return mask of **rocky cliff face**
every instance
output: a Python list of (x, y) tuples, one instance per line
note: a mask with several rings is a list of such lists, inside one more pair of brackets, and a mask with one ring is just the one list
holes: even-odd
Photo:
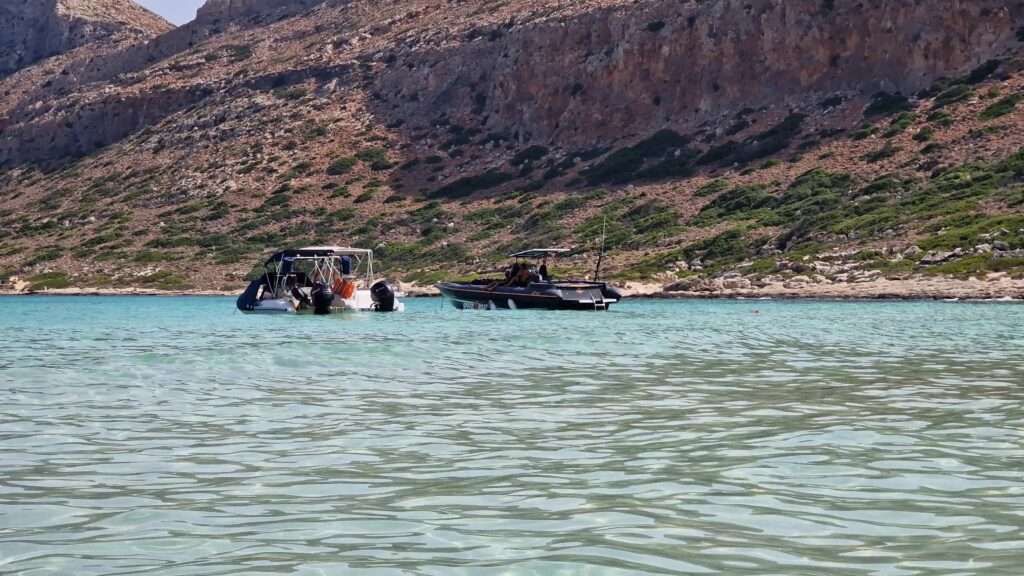
[[(325, 0), (208, 0), (197, 12), (197, 22), (203, 25), (212, 25), (223, 24), (256, 17), (267, 16), (281, 17), (287, 15), (292, 15), (320, 4), (325, 4)], [(337, 0), (329, 3), (339, 3)]]
[(0, 76), (12, 73), (41, 59), (71, 50), (94, 42), (107, 40), (116, 35), (125, 34), (141, 39), (147, 39), (171, 29), (170, 24), (128, 0), (13, 0), (0, 5)]
[(1024, 22), (1023, 5), (999, 0), (964, 2), (908, 2), (901, 0), (872, 0), (868, 2), (823, 2), (819, 0), (722, 0), (713, 2), (656, 1), (593, 10), (574, 17), (525, 26), (495, 26), (474, 31), (472, 36), (453, 46), (402, 53), (376, 85), (388, 115), (408, 121), (408, 127), (423, 128), (443, 117), (466, 126), (516, 135), (520, 142), (535, 141), (573, 147), (603, 145), (629, 134), (646, 134), (668, 125), (685, 131), (746, 108), (807, 109), (834, 95), (853, 97), (885, 91), (909, 95), (931, 85), (937, 78), (971, 68), (1001, 54), (1017, 41), (1016, 31)]
[[(72, 68), (71, 76), (50, 81), (64, 87), (109, 80), (127, 74), (152, 76), (153, 66), (219, 35), (231, 25), (276, 27), (282, 36), (267, 46), (283, 78), (300, 78), (329, 69), (346, 69), (354, 59), (373, 84), (371, 108), (388, 125), (398, 125), (417, 142), (440, 123), (500, 135), (522, 146), (534, 142), (569, 150), (601, 146), (668, 127), (684, 133), (719, 129), (738, 111), (808, 112), (824, 101), (858, 101), (880, 91), (911, 95), (943, 76), (957, 74), (1004, 53), (1017, 42), (1016, 30), (1024, 23), (1023, 5), (996, 0), (946, 3), (879, 0), (868, 2), (822, 2), (818, 0), (726, 0), (680, 3), (676, 1), (557, 3), (538, 8), (528, 2), (487, 13), (447, 2), (378, 3), (372, 6), (346, 1), (210, 0), (200, 11), (198, 21), (155, 40)], [(88, 110), (75, 110), (75, 101), (42, 118), (32, 93), (32, 110), (8, 110), (6, 124), (21, 127), (17, 141), (42, 142), (44, 146), (0, 145), (0, 164), (46, 161), (88, 153), (145, 126), (133, 121), (121, 130), (94, 130), (94, 122), (112, 120), (100, 111), (115, 105), (129, 118), (161, 118), (143, 110), (123, 110), (125, 102), (146, 102), (145, 94), (116, 95), (115, 89), (98, 102), (87, 93)], [(239, 83), (239, 74), (186, 90), (189, 95), (219, 92)], [(45, 26), (50, 13), (38, 2), (23, 5), (22, 14)], [(302, 38), (280, 22), (298, 13)], [(363, 86), (355, 75), (337, 77), (341, 84)], [(154, 98), (161, 102), (169, 87), (161, 85)], [(85, 142), (79, 133), (99, 134)]]

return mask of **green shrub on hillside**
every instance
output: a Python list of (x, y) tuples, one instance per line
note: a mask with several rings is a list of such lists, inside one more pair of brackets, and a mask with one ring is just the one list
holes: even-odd
[(326, 174), (333, 176), (339, 176), (349, 173), (354, 168), (358, 161), (355, 157), (349, 156), (336, 159), (327, 167)]
[(261, 209), (270, 209), (276, 207), (287, 205), (290, 200), (290, 196), (284, 192), (280, 194), (275, 194), (271, 196), (266, 200), (264, 202)]
[(913, 124), (916, 119), (916, 114), (905, 112), (895, 118), (890, 124), (889, 128), (884, 132), (883, 136), (886, 138), (891, 138), (900, 134), (909, 128)]
[(184, 277), (172, 271), (163, 270), (139, 280), (140, 284), (146, 287), (169, 291), (186, 290), (193, 288)]
[(1010, 96), (1005, 97), (992, 104), (982, 111), (979, 117), (983, 120), (992, 120), (1009, 114), (1015, 110), (1020, 102), (1024, 100), (1024, 96), (1014, 94)]
[(991, 255), (971, 255), (966, 257), (954, 260), (934, 266), (926, 267), (923, 272), (933, 275), (946, 275), (964, 278), (995, 272), (1007, 272), (1024, 270), (1024, 258), (1016, 257), (999, 257)]
[(54, 261), (60, 258), (64, 255), (63, 249), (51, 247), (52, 248), (47, 248), (35, 253), (32, 257), (22, 263), (22, 267), (31, 267), (41, 263)]
[(670, 237), (679, 231), (679, 215), (674, 209), (656, 200), (637, 201), (630, 199), (611, 203), (600, 213), (582, 223), (574, 231), (575, 237), (582, 243), (597, 242), (604, 234), (606, 245), (609, 249), (622, 248), (636, 248), (653, 244), (662, 239)]
[(871, 101), (864, 111), (864, 117), (869, 118), (887, 116), (910, 110), (914, 107), (907, 97), (899, 93), (894, 94), (886, 92), (879, 92), (872, 96)]
[(1024, 248), (1024, 215), (990, 215), (979, 212), (969, 212), (951, 215), (936, 222), (925, 229), (931, 235), (917, 244), (924, 250), (964, 248), (972, 248), (978, 245), (996, 240), (1007, 243), (1011, 248)]
[(695, 192), (695, 196), (700, 197), (705, 197), (714, 195), (729, 189), (729, 181), (722, 179), (716, 179), (711, 181), (710, 181), (702, 186)]
[(50, 272), (41, 274), (28, 278), (27, 281), (29, 284), (29, 291), (56, 290), (72, 287), (71, 279), (64, 272)]
[(868, 138), (877, 134), (881, 130), (877, 127), (869, 124), (864, 124), (857, 130), (851, 133), (850, 138), (856, 141), (866, 140)]
[(698, 165), (723, 164), (738, 164), (742, 165), (765, 158), (782, 151), (789, 147), (796, 136), (801, 132), (803, 123), (807, 117), (805, 114), (792, 113), (782, 121), (768, 130), (752, 136), (742, 142), (729, 141), (711, 148), (694, 161)]
[(376, 147), (363, 149), (356, 154), (356, 158), (368, 164), (372, 170), (379, 171), (388, 170), (395, 165), (388, 160), (387, 152), (384, 148)]
[(775, 197), (768, 193), (766, 185), (752, 185), (739, 187), (723, 192), (703, 208), (698, 219), (694, 223), (698, 225), (705, 223), (712, 223), (721, 219), (744, 220), (766, 215), (757, 212), (770, 206), (776, 201)]
[(429, 193), (427, 197), (455, 199), (468, 197), (477, 192), (489, 190), (516, 179), (516, 175), (496, 170), (491, 170), (480, 174), (461, 178), (447, 184)]
[(969, 86), (962, 84), (957, 84), (944, 90), (936, 96), (933, 106), (933, 110), (941, 109), (955, 103), (963, 101), (971, 97), (974, 93), (973, 89)]
[[(676, 173), (686, 171), (689, 163), (695, 154), (688, 149), (689, 139), (670, 129), (666, 129), (657, 132), (646, 139), (633, 146), (621, 149), (611, 153), (603, 160), (583, 170), (580, 174), (590, 186), (605, 184), (624, 184), (637, 179), (652, 178), (659, 178)], [(655, 164), (644, 171), (645, 165), (652, 160)]]
[(364, 162), (378, 162), (387, 160), (387, 151), (382, 148), (365, 148), (356, 153), (355, 157)]
[(732, 229), (718, 235), (690, 245), (684, 249), (683, 253), (689, 261), (699, 258), (705, 262), (719, 264), (737, 262), (746, 258), (752, 254), (752, 245), (742, 229)]
[(282, 99), (295, 101), (306, 97), (308, 93), (307, 88), (300, 86), (292, 86), (290, 87), (281, 87), (274, 90), (273, 94), (277, 97)]
[(934, 136), (935, 132), (933, 128), (929, 127), (925, 127), (920, 130), (913, 136), (913, 140), (920, 142), (928, 142), (932, 140)]
[(900, 147), (894, 145), (890, 142), (886, 142), (881, 148), (873, 152), (864, 155), (863, 158), (866, 162), (875, 163), (893, 157), (901, 151)]

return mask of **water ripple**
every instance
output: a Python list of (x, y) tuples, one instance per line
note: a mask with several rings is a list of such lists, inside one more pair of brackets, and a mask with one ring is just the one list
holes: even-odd
[(97, 575), (358, 574), (384, 575), (643, 574), (1018, 575), (1024, 562), (1024, 307), (911, 303), (636, 302), (607, 314), (461, 313), (433, 301), (412, 302), (406, 315), (284, 319), (242, 317), (227, 299), (28, 299), (0, 299), (0, 349), (0, 573)]

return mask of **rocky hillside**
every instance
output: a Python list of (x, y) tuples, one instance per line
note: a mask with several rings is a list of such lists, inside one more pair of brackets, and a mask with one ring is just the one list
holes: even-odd
[(58, 55), (83, 46), (90, 46), (94, 52), (102, 52), (101, 44), (112, 45), (126, 41), (144, 41), (172, 29), (169, 23), (128, 0), (12, 0), (0, 4), (0, 76), (11, 74), (42, 59)]
[[(1004, 1), (772, 0), (396, 1), (210, 0), (192, 24), (173, 30), (148, 29), (110, 49), (83, 47), (45, 59), (0, 80), (0, 130), (0, 271), (44, 284), (234, 287), (266, 252), (284, 245), (337, 242), (377, 247), (390, 270), (421, 282), (496, 266), (509, 249), (556, 243), (579, 249), (566, 267), (589, 268), (602, 227), (612, 250), (611, 274), (681, 283), (688, 289), (779, 282), (838, 283), (943, 275), (998, 277), (1024, 273), (1024, 108), (1018, 110), (1024, 81), (1024, 4)], [(27, 15), (48, 3), (24, 2)]]

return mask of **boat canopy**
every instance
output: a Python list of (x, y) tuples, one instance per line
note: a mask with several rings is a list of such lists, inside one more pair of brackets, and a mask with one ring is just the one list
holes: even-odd
[(329, 246), (323, 246), (321, 247), (312, 247), (284, 250), (275, 254), (269, 258), (265, 264), (267, 266), (278, 263), (286, 259), (292, 260), (298, 258), (327, 258), (339, 256), (372, 256), (372, 250), (343, 247)]
[(559, 256), (570, 252), (570, 249), (558, 248), (546, 248), (542, 249), (532, 249), (513, 254), (509, 257), (518, 258), (522, 258), (535, 259), (553, 256)]

